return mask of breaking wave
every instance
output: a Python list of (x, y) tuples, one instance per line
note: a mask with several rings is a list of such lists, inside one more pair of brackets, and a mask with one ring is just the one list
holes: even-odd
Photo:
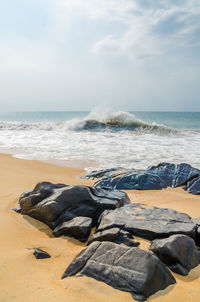
[(114, 132), (126, 130), (130, 131), (147, 132), (156, 132), (162, 134), (173, 133), (173, 132), (177, 133), (178, 130), (172, 129), (154, 122), (152, 123), (148, 123), (138, 118), (134, 115), (130, 113), (122, 111), (112, 112), (105, 112), (91, 111), (89, 115), (82, 119), (73, 119), (62, 122), (22, 122), (6, 121), (0, 122), (0, 130), (33, 130), (56, 131), (116, 131)]

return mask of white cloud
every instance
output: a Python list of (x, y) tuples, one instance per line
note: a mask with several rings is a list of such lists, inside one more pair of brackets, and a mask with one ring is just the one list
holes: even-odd
[(128, 56), (133, 59), (139, 57), (146, 57), (154, 55), (162, 54), (175, 47), (188, 47), (192, 44), (190, 37), (194, 35), (195, 31), (200, 30), (200, 2), (193, 1), (183, 2), (180, 1), (178, 6), (175, 2), (158, 1), (156, 2), (157, 6), (151, 5), (151, 1), (144, 1), (150, 4), (146, 7), (141, 7), (142, 0), (139, 1), (140, 5), (136, 5), (136, 1), (126, 1), (127, 7), (130, 9), (121, 9), (121, 1), (115, 1), (118, 5), (115, 4), (114, 14), (106, 10), (107, 5), (105, 3), (105, 10), (108, 15), (104, 14), (105, 18), (117, 19), (124, 24), (128, 25), (128, 28), (123, 35), (107, 36), (96, 42), (92, 49), (92, 53), (106, 55), (119, 55)]

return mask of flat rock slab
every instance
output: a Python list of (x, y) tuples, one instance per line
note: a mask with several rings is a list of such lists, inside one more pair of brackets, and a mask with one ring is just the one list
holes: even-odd
[(195, 223), (193, 223), (190, 216), (186, 214), (178, 212), (174, 210), (165, 208), (152, 207), (142, 204), (130, 204), (113, 211), (105, 211), (102, 215), (99, 224), (97, 228), (97, 232), (117, 227), (121, 229), (129, 232), (134, 235), (151, 240), (158, 238), (168, 237), (175, 234), (184, 234), (196, 240), (196, 235), (197, 227)]
[(63, 274), (62, 278), (68, 277), (80, 273), (80, 275), (84, 275), (106, 283), (114, 288), (125, 291), (130, 292), (135, 300), (140, 301), (144, 301), (151, 295), (163, 289), (176, 282), (173, 276), (167, 268), (154, 254), (135, 247), (129, 247), (109, 242), (100, 242), (96, 241), (91, 244), (74, 259)]
[[(74, 218), (80, 216), (88, 217), (92, 219), (93, 226), (96, 225), (98, 218), (103, 211), (107, 209), (115, 209), (125, 204), (129, 203), (126, 193), (117, 190), (113, 190), (83, 186), (69, 186), (62, 184), (53, 184), (49, 182), (39, 182), (32, 191), (23, 192), (20, 197), (19, 202), (21, 209), (21, 214), (28, 215), (45, 223), (53, 229)], [(58, 230), (56, 229), (55, 233), (59, 234)]]
[(50, 258), (51, 257), (50, 254), (49, 254), (46, 252), (38, 248), (34, 248), (34, 252), (33, 255), (34, 255), (36, 259), (41, 259)]
[[(94, 171), (86, 176), (86, 178), (101, 178), (96, 184), (96, 186), (113, 188), (121, 190), (122, 189), (128, 190), (128, 189), (151, 190), (156, 190), (165, 188), (169, 187), (173, 187), (184, 186), (184, 189), (193, 194), (200, 194), (200, 170), (197, 169), (185, 163), (180, 164), (176, 165), (171, 163), (162, 162), (156, 166), (152, 166), (144, 170), (129, 169), (125, 173), (123, 168), (116, 168), (97, 171)], [(118, 170), (118, 173), (114, 172)]]
[(149, 249), (154, 252), (159, 258), (162, 262), (169, 266), (170, 269), (176, 273), (182, 275), (188, 275), (189, 271), (194, 267), (198, 266), (199, 262), (200, 255), (200, 251), (197, 250), (194, 240), (189, 237), (185, 235), (173, 235), (169, 237), (164, 239), (157, 239), (153, 241)]
[(80, 216), (78, 217), (76, 217), (66, 222), (64, 222), (59, 225), (54, 229), (53, 234), (57, 237), (63, 235), (64, 235), (78, 239), (78, 240), (83, 242), (87, 240), (90, 234), (92, 226), (92, 219), (88, 217), (84, 217)]

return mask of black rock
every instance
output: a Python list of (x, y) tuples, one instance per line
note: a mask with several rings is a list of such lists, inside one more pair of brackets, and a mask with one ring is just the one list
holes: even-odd
[(134, 237), (128, 232), (123, 230), (121, 230), (118, 228), (112, 228), (107, 230), (96, 232), (95, 232), (88, 242), (88, 245), (95, 241), (100, 241), (100, 242), (104, 241), (108, 241), (118, 243), (118, 244), (122, 243), (128, 246), (138, 246), (139, 244), (139, 242), (133, 241)]
[[(117, 168), (109, 169), (105, 170), (95, 171), (87, 175), (86, 174), (86, 178), (101, 178), (96, 184), (97, 187), (106, 187), (118, 189), (130, 189), (149, 190), (162, 189), (168, 187), (174, 187), (183, 186), (189, 193), (196, 194), (200, 194), (200, 170), (194, 168), (189, 165), (184, 163), (177, 165), (169, 163), (163, 162), (156, 166), (152, 166), (144, 170), (129, 169), (125, 173), (123, 168)], [(119, 170), (118, 174), (112, 172)]]
[(113, 211), (105, 211), (102, 215), (100, 219), (99, 224), (97, 228), (97, 232), (117, 227), (127, 231), (134, 235), (145, 238), (151, 240), (158, 238), (162, 238), (167, 237), (174, 234), (183, 234), (187, 235), (196, 240), (196, 231), (197, 229), (196, 224), (192, 223), (191, 217), (186, 214), (178, 212), (174, 210), (165, 208), (152, 207), (142, 204), (130, 204), (123, 207), (117, 209)]
[(114, 288), (129, 292), (130, 292), (135, 300), (140, 301), (144, 301), (151, 295), (162, 289), (163, 289), (176, 282), (173, 276), (164, 264), (153, 254), (136, 247), (129, 247), (109, 242), (100, 242), (96, 241), (91, 244), (75, 258), (65, 271), (62, 277), (63, 278), (77, 274), (84, 275), (95, 278), (95, 279), (106, 283)]
[(20, 207), (16, 207), (12, 209), (14, 211), (18, 213), (21, 213), (21, 208)]
[[(61, 224), (75, 218), (75, 217), (80, 216), (88, 217), (92, 219), (94, 225), (96, 225), (98, 218), (103, 211), (107, 209), (114, 209), (123, 205), (129, 202), (126, 193), (116, 190), (112, 190), (99, 188), (95, 188), (87, 186), (69, 186), (62, 184), (53, 184), (49, 182), (42, 182), (37, 184), (35, 188), (31, 191), (26, 192), (22, 194), (19, 200), (19, 203), (22, 210), (21, 213), (24, 215), (28, 215), (45, 223), (54, 230), (59, 224), (59, 231), (54, 232), (57, 234), (62, 234), (61, 229)], [(82, 228), (80, 224), (79, 228)], [(80, 239), (82, 235), (80, 234)]]
[(194, 240), (189, 237), (185, 235), (173, 235), (169, 237), (164, 239), (157, 239), (153, 241), (149, 249), (154, 252), (159, 258), (162, 262), (169, 266), (170, 269), (176, 273), (182, 275), (187, 275), (192, 268), (196, 267), (199, 263), (199, 257), (200, 253), (196, 248)]
[(41, 259), (50, 258), (51, 256), (46, 252), (38, 248), (34, 248), (34, 252), (33, 255), (34, 255), (36, 259)]
[(76, 217), (66, 222), (64, 222), (59, 225), (54, 229), (53, 234), (57, 237), (63, 235), (69, 236), (79, 240), (83, 242), (87, 240), (90, 234), (92, 226), (92, 219), (88, 217), (84, 217), (81, 216), (77, 217)]

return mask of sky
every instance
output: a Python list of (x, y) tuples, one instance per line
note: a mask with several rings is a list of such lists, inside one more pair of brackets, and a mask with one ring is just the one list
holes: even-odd
[(0, 111), (40, 111), (63, 110), (90, 110), (96, 107), (106, 107), (114, 110), (189, 111), (200, 111), (200, 0), (194, 0), (28, 0), (0, 0)]

